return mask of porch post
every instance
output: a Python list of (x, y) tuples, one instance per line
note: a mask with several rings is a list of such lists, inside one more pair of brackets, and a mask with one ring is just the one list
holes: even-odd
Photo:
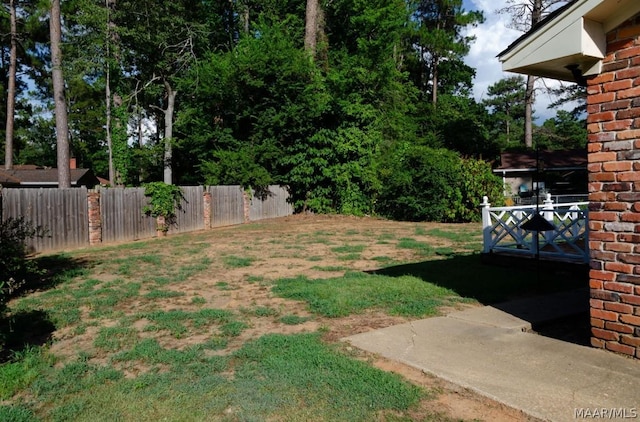
[[(544, 201), (543, 202), (543, 215), (545, 219), (555, 227), (557, 227), (554, 221), (554, 203), (551, 198), (551, 194), (547, 193)], [(553, 232), (546, 231), (544, 232), (545, 238), (547, 242), (552, 242), (555, 235)]]
[(487, 196), (483, 196), (483, 201), (481, 205), (482, 209), (482, 217), (483, 239), (483, 253), (489, 253), (491, 250), (491, 223), (490, 208), (491, 204), (489, 202)]

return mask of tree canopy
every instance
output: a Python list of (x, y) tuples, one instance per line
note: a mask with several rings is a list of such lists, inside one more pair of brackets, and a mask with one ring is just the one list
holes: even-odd
[[(310, 0), (306, 2), (286, 0), (220, 2), (207, 0), (67, 0), (61, 3), (61, 69), (64, 81), (63, 108), (68, 113), (68, 149), (80, 166), (88, 167), (117, 185), (135, 185), (162, 180), (177, 184), (236, 184), (257, 189), (273, 183), (289, 186), (297, 210), (359, 214), (376, 213), (406, 219), (425, 218), (455, 221), (473, 218), (463, 207), (475, 207), (461, 174), (467, 174), (489, 193), (493, 192), (490, 166), (504, 149), (523, 145), (523, 79), (516, 77), (497, 82), (482, 103), (471, 96), (475, 71), (463, 61), (474, 39), (465, 30), (482, 22), (483, 12), (465, 10), (461, 0)], [(15, 0), (4, 5), (7, 13), (0, 16), (0, 25), (20, 43), (13, 53), (10, 35), (2, 38), (3, 101), (9, 106), (10, 56), (15, 55), (18, 72), (15, 109), (1, 108), (14, 116), (14, 127), (0, 154), (11, 154), (11, 163), (56, 166), (60, 131), (54, 129), (54, 102), (47, 8), (37, 1)], [(537, 144), (559, 148), (580, 146), (584, 133), (579, 113), (562, 113), (535, 129)], [(434, 193), (450, 191), (444, 206), (435, 203)], [(17, 21), (11, 31), (10, 6), (15, 3)]]

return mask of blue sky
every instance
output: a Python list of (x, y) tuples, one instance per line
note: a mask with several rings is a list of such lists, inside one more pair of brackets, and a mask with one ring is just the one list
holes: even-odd
[[(485, 23), (469, 31), (477, 37), (466, 60), (467, 64), (476, 69), (477, 74), (474, 83), (474, 95), (477, 100), (481, 100), (486, 94), (488, 87), (500, 79), (515, 74), (503, 72), (499, 61), (496, 56), (523, 33), (508, 28), (509, 16), (496, 13), (507, 4), (506, 0), (463, 0), (464, 10), (482, 10), (485, 15)], [(551, 117), (555, 116), (555, 110), (550, 110), (546, 108), (553, 100), (542, 89), (537, 92), (535, 110), (535, 115), (539, 124)], [(537, 83), (541, 88), (545, 86), (551, 87), (557, 86), (560, 82), (545, 79)]]

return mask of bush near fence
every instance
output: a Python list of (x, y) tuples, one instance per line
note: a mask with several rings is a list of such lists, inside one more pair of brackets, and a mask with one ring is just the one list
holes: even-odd
[[(34, 189), (0, 189), (0, 220), (23, 216), (26, 220), (47, 229), (47, 236), (30, 240), (28, 246), (31, 252), (47, 252), (80, 248), (89, 246), (151, 238), (161, 235), (156, 229), (157, 222), (154, 218), (144, 215), (142, 210), (149, 200), (144, 194), (144, 188), (102, 188), (91, 190), (82, 187), (67, 189), (46, 188)], [(293, 214), (293, 208), (286, 187), (270, 186), (266, 192), (256, 196), (255, 192), (243, 190), (241, 186), (182, 186), (183, 198), (175, 226), (170, 227), (169, 235), (245, 223), (263, 219), (281, 217)]]

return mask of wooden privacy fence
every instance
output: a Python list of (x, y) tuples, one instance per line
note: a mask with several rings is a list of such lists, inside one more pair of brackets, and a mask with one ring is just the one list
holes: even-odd
[(41, 251), (79, 248), (89, 246), (88, 223), (88, 210), (87, 191), (85, 187), (66, 189), (4, 189), (0, 191), (2, 207), (0, 217), (4, 221), (10, 217), (17, 218), (22, 217), (27, 221), (44, 228), (46, 232), (44, 237), (33, 239), (28, 242), (29, 249), (37, 252)]
[[(27, 221), (47, 229), (46, 237), (32, 239), (27, 243), (31, 251), (40, 252), (79, 248), (96, 245), (151, 238), (164, 234), (157, 231), (157, 219), (144, 215), (142, 208), (149, 203), (149, 198), (144, 195), (144, 188), (102, 188), (89, 191), (85, 187), (68, 189), (0, 189), (0, 220), (23, 217)], [(287, 189), (279, 186), (269, 186), (265, 193), (258, 195), (254, 192), (246, 192), (239, 186), (181, 187), (183, 195), (175, 224), (170, 227), (168, 234), (182, 233), (285, 216), (294, 214)]]

